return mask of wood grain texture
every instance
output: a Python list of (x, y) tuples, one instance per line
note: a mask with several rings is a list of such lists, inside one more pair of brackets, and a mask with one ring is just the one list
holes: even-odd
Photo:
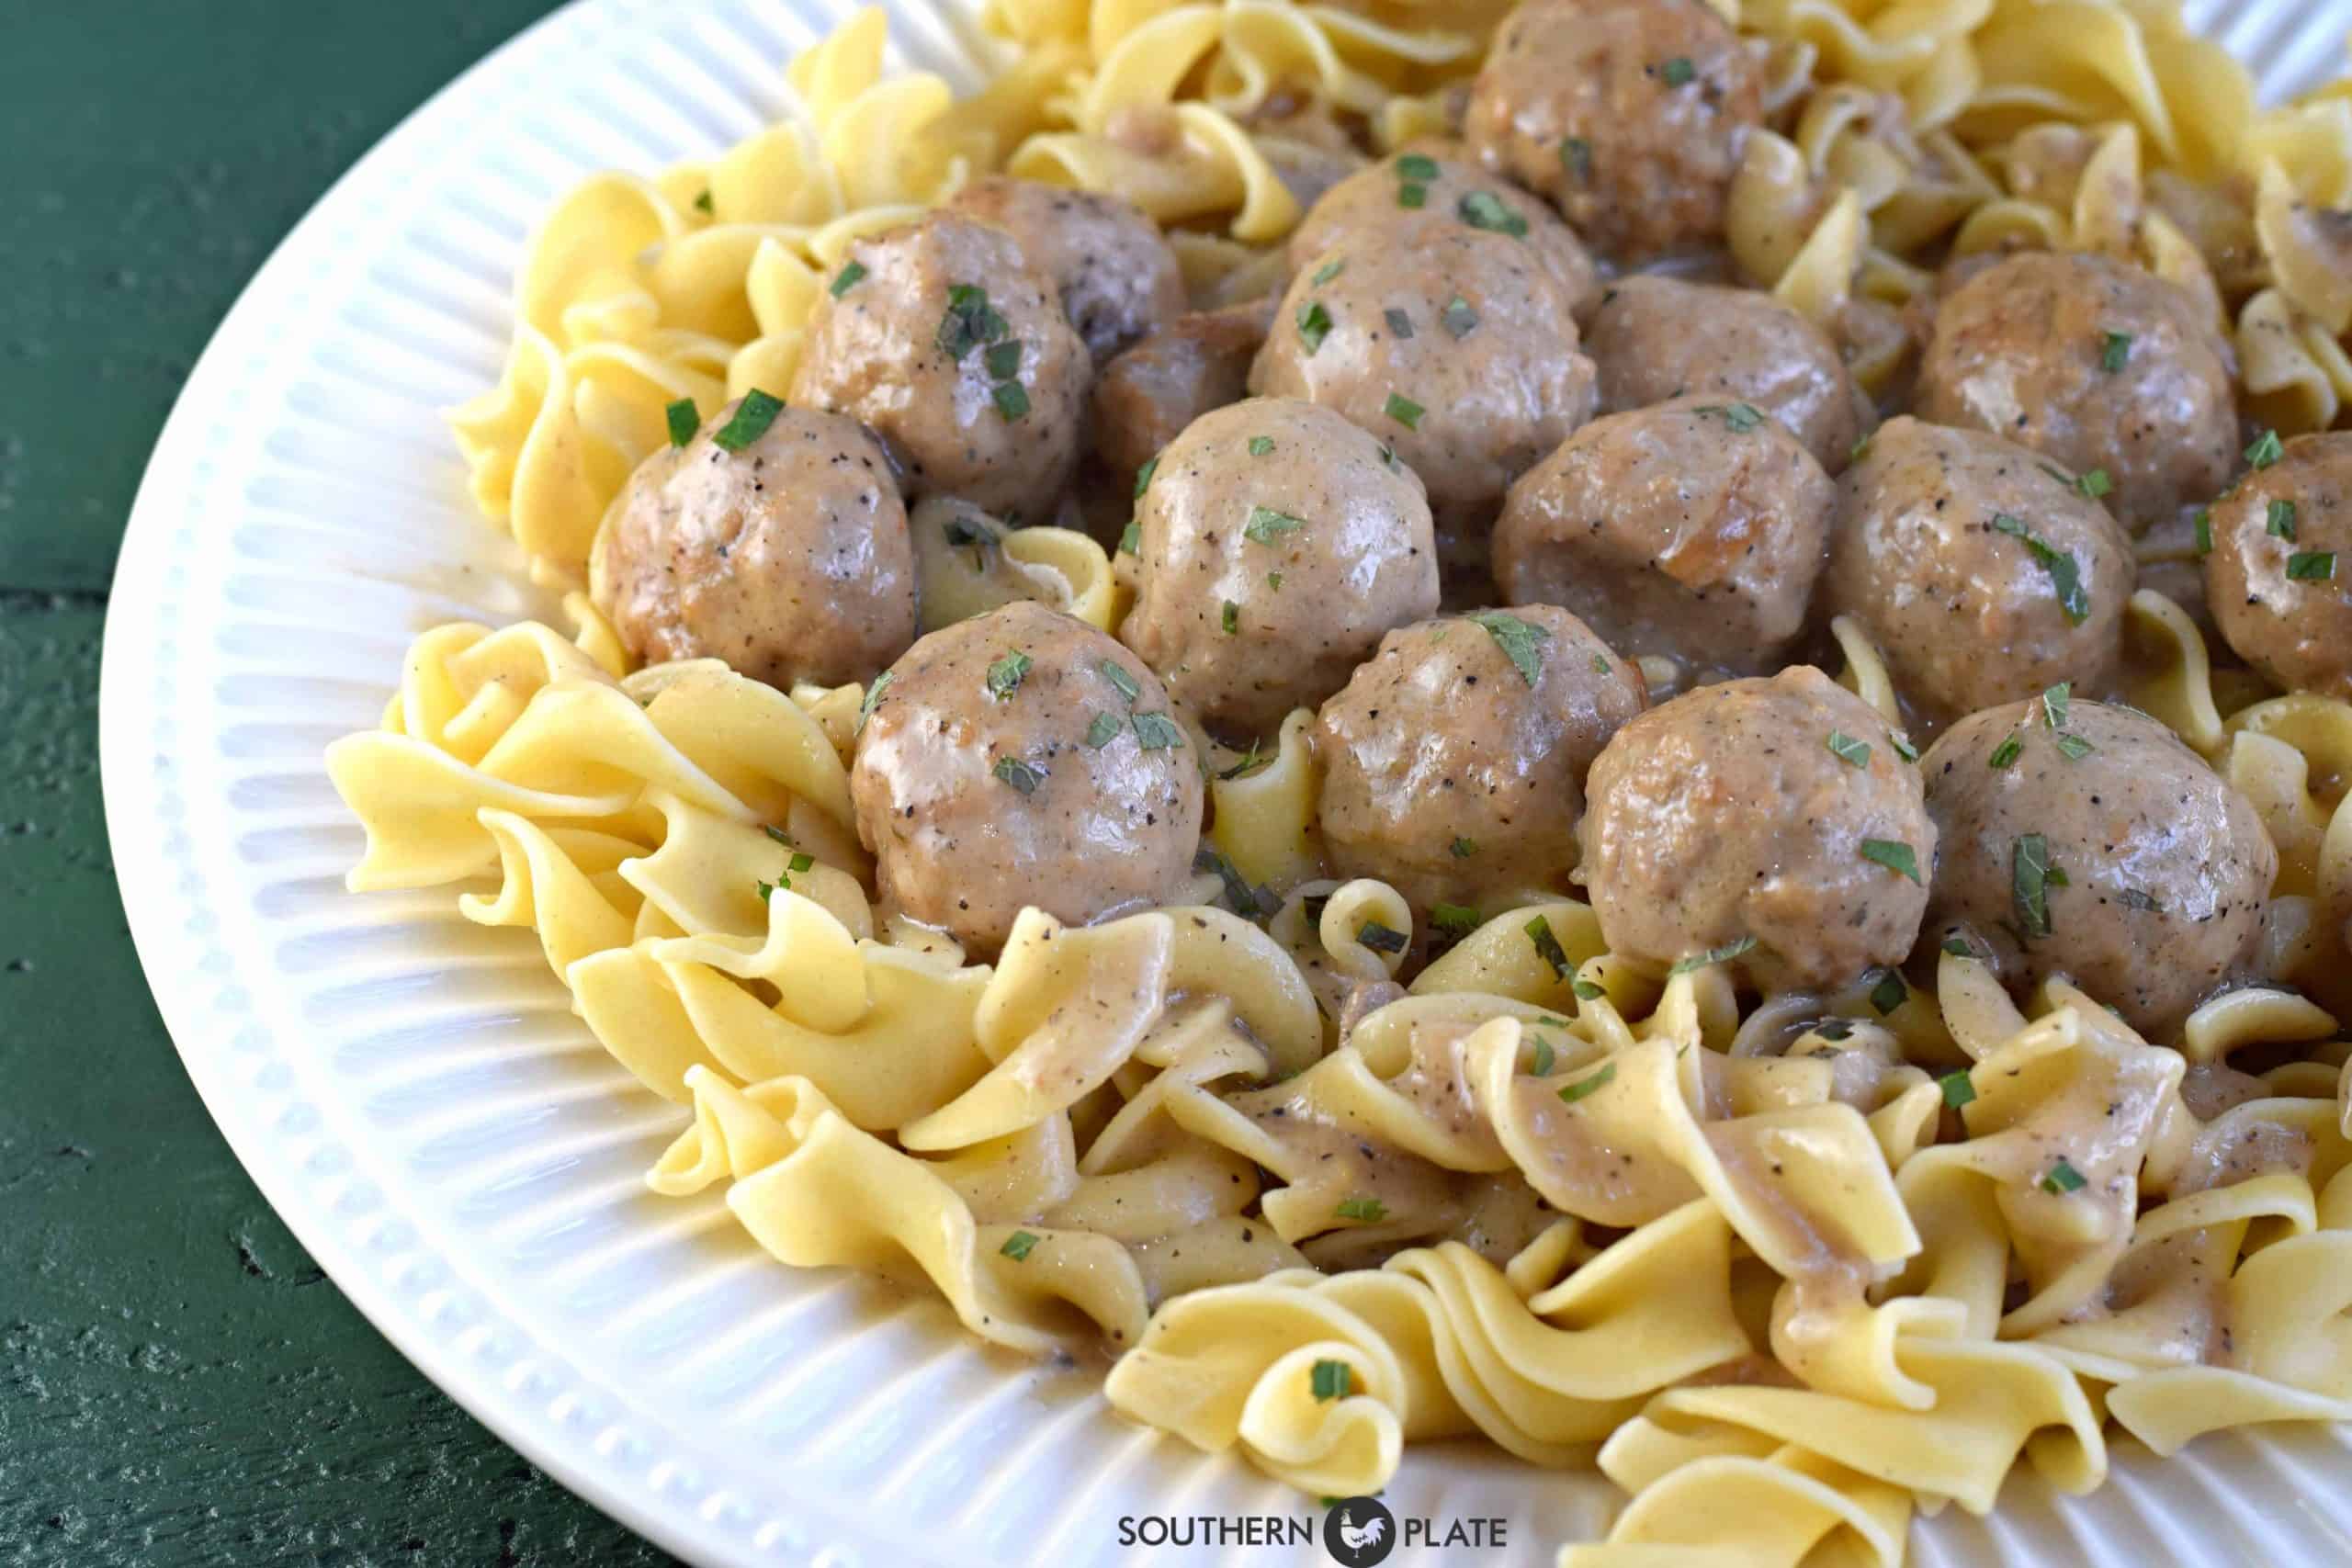
[(334, 175), (442, 82), (546, 7), (542, 0), (435, 0), (402, 7), (288, 8), (272, 0), (219, 0), (119, 17), (57, 7), (19, 11), (0, 57), (0, 265), (11, 283), (0, 304), (0, 1565), (658, 1563), (670, 1560), (548, 1481), (414, 1372), (326, 1281), (236, 1165), (187, 1079), (141, 981), (115, 887), (101, 813), (95, 722), (105, 592), (127, 508), (158, 428), (194, 356), (248, 275)]

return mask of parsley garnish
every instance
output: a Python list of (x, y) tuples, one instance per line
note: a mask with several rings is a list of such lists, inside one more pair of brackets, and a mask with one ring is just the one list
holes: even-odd
[(2211, 508), (2200, 508), (2195, 515), (2194, 525), (2195, 553), (2200, 558), (2210, 555), (2213, 548)]
[(1466, 618), (1485, 629), (1530, 686), (1535, 685), (1544, 668), (1541, 644), (1550, 638), (1548, 628), (1498, 610), (1478, 611)]
[(830, 294), (836, 299), (842, 297), (868, 276), (868, 269), (859, 261), (853, 259), (845, 264), (829, 287)]
[(1616, 1075), (1616, 1064), (1612, 1061), (1603, 1065), (1599, 1070), (1579, 1080), (1565, 1086), (1558, 1092), (1558, 1098), (1565, 1103), (1573, 1104), (1589, 1096), (1611, 1082)]
[(1118, 547), (1118, 552), (1133, 556), (1139, 555), (1140, 524), (1131, 520), (1123, 531)]
[(1155, 474), (1159, 459), (1159, 455), (1156, 453), (1143, 464), (1137, 471), (1132, 497), (1138, 500), (1145, 494)]
[(2065, 1195), (2080, 1190), (2086, 1185), (2086, 1178), (2065, 1158), (2060, 1156), (2039, 1184), (2043, 1191), (2055, 1195)]
[(2244, 452), (2245, 459), (2256, 469), (2266, 468), (2278, 461), (2283, 455), (2283, 444), (2274, 429), (2267, 429)]
[(1537, 954), (1554, 972), (1555, 978), (1565, 978), (1570, 974), (1570, 965), (1566, 953), (1549, 925), (1547, 916), (1538, 915), (1530, 919), (1522, 929), (1529, 937)]
[(763, 434), (785, 406), (781, 400), (756, 388), (746, 392), (729, 421), (713, 435), (715, 443), (729, 453), (739, 453)]
[(1248, 443), (1248, 451), (1251, 457), (1261, 457), (1271, 454), (1273, 449), (1273, 445), (1270, 437), (1261, 434), (1250, 437)]
[(1478, 847), (1475, 840), (1464, 837), (1455, 837), (1449, 847), (1451, 854), (1456, 858), (1465, 859), (1476, 854)]
[(2267, 502), (2266, 530), (2267, 534), (2291, 543), (2297, 540), (2297, 506), (2292, 501), (2272, 500)]
[(1388, 393), (1384, 407), (1384, 414), (1412, 430), (1418, 430), (1419, 422), (1424, 411), (1423, 406), (1393, 391)]
[(1571, 982), (1572, 994), (1580, 1000), (1599, 1000), (1606, 995), (1605, 988), (1596, 983), (1578, 977)]
[(1255, 543), (1272, 545), (1280, 536), (1298, 531), (1305, 526), (1306, 520), (1262, 506), (1253, 506), (1244, 527), (1245, 537)]
[(986, 688), (991, 697), (1000, 702), (1007, 700), (1018, 688), (1035, 661), (1024, 652), (1015, 650), (1002, 656), (989, 666), (985, 682)]
[(2086, 498), (2099, 499), (2110, 494), (2114, 487), (2110, 479), (2104, 468), (2094, 468), (2078, 476), (2074, 482), (2074, 488)]
[(1279, 900), (1264, 888), (1253, 890), (1228, 860), (1209, 843), (1203, 843), (1195, 853), (1193, 864), (1194, 872), (1214, 872), (1221, 881), (1227, 904), (1235, 913), (1252, 920), (1274, 913), (1280, 907)]
[(1424, 184), (1408, 180), (1399, 185), (1397, 198), (1399, 207), (1408, 209), (1422, 209), (1426, 204), (1427, 187)]
[(1592, 166), (1592, 150), (1589, 141), (1579, 137), (1566, 137), (1561, 141), (1558, 152), (1561, 163), (1570, 175), (1581, 183), (1589, 179)]
[(2045, 689), (2040, 699), (2048, 726), (2054, 731), (2063, 728), (2068, 716), (2071, 694), (2071, 682), (2060, 682)]
[(996, 777), (1025, 795), (1034, 792), (1046, 776), (1044, 773), (1017, 759), (1007, 757), (998, 759), (991, 771)]
[(958, 284), (948, 288), (948, 303), (934, 335), (935, 345), (952, 360), (960, 361), (973, 347), (1000, 341), (1010, 331), (1007, 321), (990, 306), (986, 290), (976, 286)]
[(1484, 190), (1474, 190), (1462, 197), (1457, 206), (1457, 212), (1462, 221), (1476, 229), (1503, 233), (1515, 238), (1524, 236), (1529, 229), (1526, 220), (1491, 193)]
[(1015, 1261), (1025, 1261), (1040, 1239), (1037, 1235), (1025, 1230), (1016, 1230), (1004, 1242), (1000, 1249), (1001, 1254)]
[(2028, 936), (2039, 938), (2050, 936), (2052, 930), (2046, 890), (2053, 876), (2045, 836), (2038, 833), (2021, 836), (2014, 845), (2012, 865), (2013, 901), (2022, 927)]
[(692, 398), (683, 398), (666, 405), (665, 413), (670, 442), (675, 447), (684, 447), (691, 442), (699, 425), (699, 419)]
[(1238, 630), (1239, 609), (1238, 603), (1228, 599), (1222, 602), (1221, 619), (1221, 627), (1224, 634), (1228, 636), (1236, 634)]
[(1738, 958), (1758, 946), (1757, 940), (1751, 933), (1714, 949), (1679, 960), (1668, 968), (1668, 976), (1683, 975)]
[(1962, 1069), (1953, 1071), (1941, 1077), (1938, 1080), (1945, 1105), (1957, 1110), (1973, 1101), (1978, 1097), (1969, 1070)]
[(1222, 781), (1233, 781), (1249, 775), (1271, 764), (1276, 753), (1261, 750), (1259, 740), (1253, 736), (1246, 751), (1236, 764), (1217, 773), (1217, 778)]
[(1311, 286), (1319, 288), (1329, 283), (1341, 274), (1346, 264), (1344, 258), (1334, 258), (1327, 263), (1314, 274), (1311, 279)]
[(1184, 736), (1181, 728), (1164, 712), (1132, 715), (1131, 722), (1140, 747), (1147, 750), (1170, 750), (1184, 744)]
[(1682, 86), (1692, 81), (1695, 76), (1695, 67), (1688, 56), (1675, 56), (1663, 62), (1660, 73), (1663, 80), (1668, 86)]
[(1458, 293), (1449, 299), (1440, 312), (1441, 323), (1451, 335), (1458, 340), (1464, 337), (1477, 325), (1478, 318), (1475, 310)]
[(1387, 1212), (1384, 1203), (1376, 1198), (1349, 1198), (1337, 1204), (1337, 1213), (1340, 1217), (1367, 1222), (1376, 1222), (1385, 1217)]
[(2300, 552), (2290, 555), (2286, 568), (2286, 577), (2291, 581), (2331, 581), (2335, 575), (2335, 553), (2332, 551), (2321, 552)]
[(1946, 939), (1941, 945), (1941, 951), (1945, 953), (1964, 958), (1972, 958), (1975, 956), (1964, 938), (1956, 934)]
[(1471, 934), (1483, 923), (1479, 911), (1471, 908), (1438, 902), (1431, 909), (1431, 920), (1434, 930), (1457, 942)]
[(708, 215), (715, 215), (715, 208), (712, 193), (708, 188), (704, 188), (695, 198), (693, 204), (695, 209)]
[(1760, 411), (1745, 401), (1728, 405), (1703, 405), (1693, 409), (1693, 413), (1702, 417), (1713, 416), (1722, 418), (1729, 429), (1736, 433), (1746, 434), (1760, 425), (1764, 417)]
[(1437, 179), (1442, 172), (1434, 159), (1422, 154), (1409, 153), (1399, 156), (1395, 162), (1395, 166), (1400, 176), (1410, 179), (1426, 181)]
[(983, 363), (989, 375), (1000, 379), (1011, 378), (1018, 374), (1023, 357), (1023, 345), (1017, 338), (990, 345), (984, 353)]
[(1904, 841), (1870, 838), (1861, 840), (1860, 852), (1862, 858), (1885, 867), (1923, 886), (1913, 847)]
[(1910, 743), (1905, 736), (1899, 732), (1891, 734), (1891, 742), (1897, 754), (1905, 761), (1915, 763), (1918, 761), (1921, 754), (1917, 749)]
[(878, 674), (874, 682), (866, 690), (862, 700), (854, 732), (861, 732), (880, 701), (884, 692), (895, 678), (895, 671), (886, 671)]
[(1093, 716), (1083, 741), (1090, 750), (1101, 750), (1118, 735), (1124, 727), (1117, 717), (1106, 712), (1100, 712)]
[(2163, 913), (2161, 902), (2143, 890), (2132, 888), (2123, 888), (2119, 891), (2118, 899), (2126, 907), (2141, 912)]
[(1384, 319), (1393, 333), (1401, 340), (1410, 340), (1416, 335), (1409, 317), (1402, 309), (1387, 308), (1384, 312)]
[(1283, 585), (1283, 574), (1279, 571), (1272, 571), (1267, 574), (1266, 580), (1271, 590), (1279, 591)]
[(1317, 350), (1330, 330), (1332, 322), (1329, 312), (1320, 301), (1310, 301), (1297, 311), (1296, 323), (1299, 333), (1310, 355)]
[(1355, 938), (1363, 945), (1374, 951), (1392, 954), (1403, 952), (1408, 944), (1408, 939), (1404, 933), (1392, 929), (1378, 921), (1367, 919), (1360, 926)]
[(2018, 519), (2007, 513), (1996, 513), (1990, 523), (1994, 529), (2022, 540), (2048, 572), (2067, 620), (2078, 626), (2087, 618), (2090, 609), (2088, 594), (2082, 585), (2079, 567), (2072, 554), (2051, 546)]
[(1311, 1372), (1311, 1386), (1314, 1398), (1320, 1402), (1348, 1397), (1351, 1390), (1351, 1369), (1347, 1362), (1330, 1359), (1318, 1359), (1313, 1365)]
[(1827, 738), (1826, 744), (1829, 750), (1843, 761), (1858, 768), (1867, 768), (1871, 753), (1871, 748), (1868, 743), (1848, 736), (1834, 728)]
[(2006, 769), (2015, 761), (2022, 752), (2022, 740), (2016, 733), (2010, 733), (1997, 745), (1988, 757), (1988, 765), (1995, 770)]
[[(1877, 979), (1868, 996), (1869, 1002), (1882, 1017), (1890, 1015), (1903, 1006), (1909, 994), (1902, 976), (1891, 966), (1876, 970)], [(1864, 979), (1871, 977), (1866, 973)]]
[(2054, 743), (2062, 754), (2069, 761), (2077, 761), (2096, 749), (2092, 744), (2079, 735), (2063, 732), (2054, 736)]
[(1531, 1070), (1532, 1076), (1543, 1077), (1549, 1075), (1555, 1064), (1555, 1054), (1548, 1040), (1537, 1035), (1532, 1042)]
[(1865, 434), (1859, 438), (1849, 449), (1849, 465), (1861, 462), (1869, 454), (1872, 446), (1875, 433)]
[(1008, 423), (1017, 422), (1030, 412), (1031, 405), (1024, 388), (1018, 381), (1005, 380), (995, 384), (991, 390), (992, 399), (1001, 417)]
[(2100, 357), (2102, 368), (2107, 373), (2117, 373), (2125, 367), (2134, 340), (2132, 334), (2109, 331), (2101, 333), (2101, 351)]

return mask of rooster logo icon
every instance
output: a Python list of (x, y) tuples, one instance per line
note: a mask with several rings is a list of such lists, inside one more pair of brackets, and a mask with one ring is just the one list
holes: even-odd
[(1348, 1568), (1372, 1568), (1390, 1556), (1396, 1542), (1396, 1522), (1390, 1511), (1374, 1497), (1355, 1497), (1335, 1501), (1326, 1517), (1323, 1533), (1325, 1548), (1332, 1558)]

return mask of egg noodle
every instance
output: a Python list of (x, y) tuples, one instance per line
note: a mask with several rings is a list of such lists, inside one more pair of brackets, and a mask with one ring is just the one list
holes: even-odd
[[(1561, 1563), (1901, 1562), (1913, 1511), (1987, 1510), (2020, 1462), (2072, 1493), (2101, 1483), (2112, 1429), (2168, 1455), (2203, 1432), (2256, 1422), (2352, 1419), (2352, 706), (2215, 669), (2191, 616), (2150, 588), (2130, 603), (2126, 691), (2252, 800), (2279, 854), (2255, 984), (2199, 1007), (2174, 1039), (2144, 1041), (2098, 999), (2053, 980), (2019, 1007), (1977, 958), (1946, 951), (1928, 987), (1891, 971), (1744, 1010), (1724, 964), (1657, 976), (1611, 959), (1591, 910), (1544, 887), (1454, 940), (1386, 1005), (1355, 1017), (1350, 1001), (1405, 973), (1413, 912), (1385, 883), (1329, 879), (1304, 710), (1250, 757), (1209, 747), (1213, 825), (1190, 903), (1075, 929), (1030, 908), (992, 965), (875, 907), (847, 781), (864, 687), (772, 689), (708, 659), (636, 670), (582, 587), (598, 522), (682, 397), (701, 410), (790, 380), (808, 316), (846, 248), (991, 170), (1120, 194), (1168, 225), (1199, 302), (1260, 293), (1316, 173), (1361, 162), (1329, 129), (1346, 116), (1383, 149), (1446, 128), (1504, 6), (993, 0), (983, 22), (1012, 47), (978, 96), (883, 68), (884, 17), (865, 10), (789, 67), (800, 113), (706, 164), (587, 180), (537, 230), (517, 281), (514, 344), (502, 381), (453, 416), (480, 509), (512, 532), (576, 626), (437, 626), (412, 647), (381, 728), (334, 743), (329, 771), (368, 834), (354, 890), (449, 886), (468, 920), (531, 929), (595, 1037), (648, 1087), (693, 1112), (648, 1179), (664, 1194), (724, 1185), (733, 1214), (781, 1262), (854, 1267), (934, 1289), (973, 1334), (1023, 1352), (1108, 1346), (1115, 1407), (1321, 1495), (1376, 1492), (1409, 1441), (1477, 1433), (1536, 1466), (1596, 1466), (1632, 1496), (1603, 1542), (1564, 1547)], [(1904, 306), (1932, 285), (1919, 256), (2028, 246), (2106, 253), (2188, 288), (2234, 338), (2247, 412), (2289, 434), (2344, 424), (2352, 390), (2352, 233), (2323, 213), (2352, 204), (2352, 82), (2257, 110), (2245, 70), (2159, 0), (1951, 0), (1881, 7), (1830, 0), (1724, 0), (1716, 8), (1770, 48), (1768, 115), (1731, 189), (1729, 248), (1741, 272), (1827, 329), (1871, 390), (1898, 374)], [(1131, 589), (1086, 534), (1041, 525), (957, 549), (916, 528), (924, 631), (1024, 597), (1113, 629)], [(1860, 629), (1838, 622), (1847, 684), (1899, 725), (1893, 679)], [(2149, 575), (2189, 547), (2163, 527), (2140, 543)]]

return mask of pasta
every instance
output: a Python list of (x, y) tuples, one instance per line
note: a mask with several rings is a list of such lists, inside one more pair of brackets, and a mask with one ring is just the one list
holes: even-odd
[[(1300, 288), (1280, 245), (1321, 193), (1385, 156), (1418, 208), (1509, 7), (1235, 0), (992, 0), (983, 24), (1019, 51), (978, 96), (886, 69), (883, 14), (864, 10), (789, 68), (799, 113), (702, 164), (587, 180), (542, 220), (516, 281), (514, 341), (499, 383), (450, 416), (479, 510), (512, 534), (573, 626), (442, 625), (415, 640), (379, 727), (331, 747), (328, 773), (368, 836), (351, 889), (447, 888), (467, 920), (532, 931), (585, 1027), (689, 1120), (647, 1178), (664, 1195), (723, 1187), (733, 1216), (782, 1264), (857, 1268), (933, 1292), (977, 1337), (1029, 1354), (1111, 1347), (1114, 1408), (1316, 1495), (1376, 1493), (1419, 1441), (1476, 1435), (1534, 1467), (1598, 1469), (1629, 1495), (1604, 1540), (1564, 1546), (1561, 1564), (1901, 1562), (1915, 1514), (1987, 1510), (2021, 1466), (2070, 1493), (2100, 1484), (2114, 1428), (2169, 1455), (2210, 1430), (2274, 1421), (2352, 1419), (2352, 703), (2233, 659), (2202, 592), (2211, 512), (2143, 526), (2110, 694), (2224, 781), (2274, 857), (2246, 961), (2162, 1022), (2053, 973), (2022, 983), (1988, 937), (1780, 985), (1742, 965), (1757, 937), (1654, 962), (1533, 863), (1484, 870), (1475, 908), (1351, 867), (1324, 716), (1303, 705), (1241, 748), (1110, 639), (1136, 640), (1155, 457), (1134, 476), (1137, 520), (1117, 545), (1079, 498), (1027, 524), (935, 492), (905, 511), (918, 651), (1023, 613), (1097, 650), (1086, 677), (992, 649), (978, 688), (995, 704), (1047, 679), (1086, 740), (993, 758), (992, 778), (1026, 797), (1119, 758), (1200, 780), (1198, 854), (1170, 896), (1068, 919), (1029, 903), (989, 941), (913, 908), (914, 863), (858, 777), (871, 751), (962, 723), (918, 703), (922, 662), (766, 684), (710, 656), (637, 667), (603, 557), (631, 479), (741, 449), (709, 423), (801, 380), (816, 320), (866, 278), (872, 243), (996, 174), (1117, 196), (1168, 230), (1182, 289), (1204, 310)], [(2243, 69), (2156, 0), (1967, 0), (1934, 7), (1753, 0), (1715, 8), (1745, 38), (1762, 118), (1728, 176), (1720, 229), (1727, 266), (1826, 333), (1856, 384), (1892, 407), (1908, 396), (1917, 316), (1968, 269), (2018, 249), (2092, 254), (2176, 285), (2189, 314), (2233, 344), (2242, 409), (2284, 434), (2343, 427), (2352, 399), (2352, 97), (2341, 84), (2262, 108)], [(1842, 664), (1826, 768), (1920, 760), (1906, 728), (1945, 728), (1864, 615), (1825, 614), (1820, 651)], [(986, 291), (966, 286), (936, 344), (954, 369), (977, 346), (1008, 426), (1030, 409), (1032, 365)], [(1487, 610), (1449, 624), (1531, 690), (1567, 642), (1548, 625)], [(1661, 714), (1732, 674), (1670, 649), (1591, 658)], [(1991, 769), (2009, 769), (2029, 733), (2093, 751), (2063, 682), (2030, 701)], [(1869, 838), (1863, 858), (1943, 897), (1933, 844)], [(2070, 872), (2043, 847), (2013, 917), (2030, 927)], [(1271, 547), (1303, 521), (1261, 504), (1235, 531)], [(2058, 592), (2075, 558), (1997, 516), (1990, 529), (2030, 540)], [(2052, 481), (2095, 502), (2110, 476), (2041, 464)], [(1283, 310), (1310, 326), (1339, 255)], [(1736, 401), (1690, 411), (1740, 433), (1763, 417)], [(1414, 434), (1428, 409), (1391, 393), (1385, 418)], [(1419, 333), (1464, 337), (1461, 294)], [(1462, 222), (1525, 234), (1468, 194)], [(1152, 797), (1150, 828), (1185, 820), (1174, 790)], [(1103, 827), (1087, 854), (1142, 852)]]

